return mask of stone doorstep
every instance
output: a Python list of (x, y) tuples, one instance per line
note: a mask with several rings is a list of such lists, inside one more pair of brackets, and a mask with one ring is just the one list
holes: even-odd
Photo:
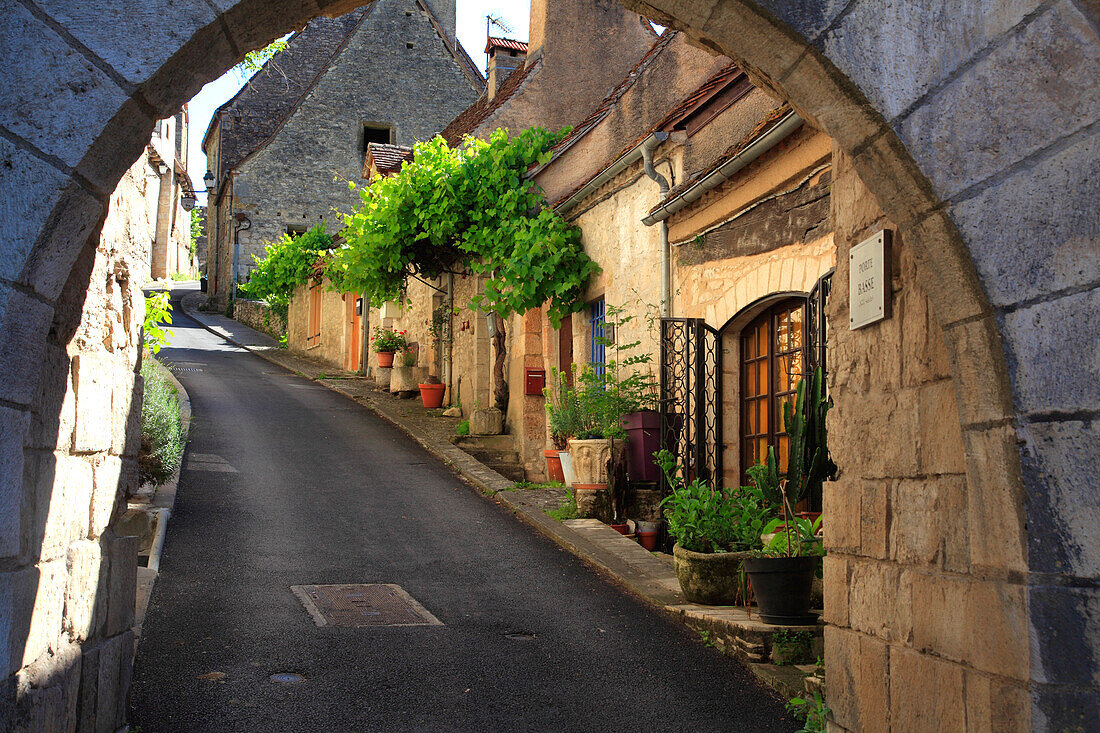
[[(770, 650), (770, 635), (784, 628), (808, 630), (820, 638), (823, 625), (794, 627), (772, 626), (752, 618), (743, 610), (731, 607), (711, 607), (685, 603), (676, 578), (671, 558), (646, 551), (640, 545), (595, 519), (570, 520), (564, 524), (553, 520), (540, 509), (525, 505), (522, 497), (513, 497), (507, 490), (513, 483), (450, 442), (443, 443), (416, 428), (378, 398), (354, 394), (341, 387), (339, 379), (327, 384), (318, 382), (358, 402), (399, 428), (480, 491), (512, 510), (516, 516), (611, 578), (641, 599), (663, 610), (693, 629), (712, 633), (717, 646), (725, 653), (745, 664), (761, 682), (789, 698), (804, 691), (800, 681), (815, 669), (813, 665), (793, 666), (766, 663), (766, 655)], [(195, 313), (188, 314), (209, 330), (284, 368), (294, 369), (284, 363), (301, 359), (279, 359), (288, 355), (242, 344), (229, 334), (206, 323)]]

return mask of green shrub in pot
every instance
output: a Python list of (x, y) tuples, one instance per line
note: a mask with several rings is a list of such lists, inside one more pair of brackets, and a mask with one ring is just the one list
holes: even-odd
[(655, 456), (673, 492), (661, 503), (670, 533), (676, 540), (674, 554), (677, 576), (682, 590), (689, 601), (711, 605), (734, 604), (745, 596), (741, 575), (741, 563), (751, 552), (761, 550), (761, 534), (775, 513), (755, 487), (745, 487), (735, 490), (724, 490), (712, 487), (697, 479), (687, 483), (682, 477), (670, 452), (663, 450)]

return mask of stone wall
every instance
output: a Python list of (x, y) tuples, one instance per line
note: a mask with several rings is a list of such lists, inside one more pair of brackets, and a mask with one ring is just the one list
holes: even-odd
[[(263, 257), (265, 244), (279, 240), (289, 227), (309, 228), (323, 221), (333, 233), (340, 228), (335, 211), (348, 212), (358, 201), (358, 193), (349, 190), (346, 181), (361, 182), (363, 173), (362, 124), (391, 125), (393, 143), (408, 146), (430, 138), (477, 98), (478, 91), (437, 35), (427, 15), (406, 0), (383, 0), (373, 4), (345, 44), (271, 139), (237, 166), (232, 185), (233, 210), (246, 213), (252, 225), (240, 233), (239, 274), (244, 281), (254, 264), (252, 256)], [(218, 240), (220, 248), (232, 251), (231, 237)]]
[(278, 339), (287, 336), (287, 318), (265, 302), (240, 298), (236, 298), (234, 302), (233, 319)]
[[(918, 730), (933, 725), (945, 730), (1029, 730), (1030, 724), (1028, 617), (1023, 537), (1023, 503), (1002, 481), (979, 465), (969, 473), (948, 349), (917, 276), (912, 247), (922, 234), (889, 222), (855, 172), (848, 156), (834, 151), (833, 215), (838, 265), (828, 310), (830, 322), (830, 390), (836, 406), (830, 414), (830, 446), (840, 471), (837, 481), (826, 484), (825, 634), (829, 700), (837, 724), (845, 730)], [(897, 232), (892, 253), (892, 317), (854, 332), (847, 329), (848, 249), (883, 227)]]
[(141, 290), (156, 217), (146, 197), (148, 163), (144, 155), (126, 173), (112, 197), (101, 235), (86, 245), (59, 300), (44, 352), (42, 378), (27, 398), (31, 407), (26, 413), (0, 406), (0, 435), (26, 435), (24, 441), (7, 441), (0, 462), (0, 648), (0, 726), (5, 730), (116, 730), (124, 724), (134, 645), (133, 631), (137, 553), (137, 538), (117, 536), (111, 526), (121, 511), (125, 494), (137, 488), (137, 453), (140, 446), (141, 377), (137, 375), (144, 302)]

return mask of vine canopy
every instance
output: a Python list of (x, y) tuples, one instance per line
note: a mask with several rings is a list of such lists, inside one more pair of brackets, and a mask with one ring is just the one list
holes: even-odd
[(360, 203), (344, 219), (344, 246), (337, 251), (327, 270), (336, 288), (364, 293), (375, 303), (402, 298), (409, 276), (430, 279), (449, 272), (471, 272), (488, 277), (482, 294), (474, 297), (473, 306), (503, 316), (550, 304), (548, 314), (554, 324), (581, 307), (580, 296), (589, 278), (600, 270), (581, 247), (579, 231), (546, 205), (540, 189), (524, 175), (530, 167), (549, 161), (549, 150), (567, 131), (554, 133), (531, 127), (512, 139), (504, 129), (495, 130), (487, 141), (466, 137), (463, 148), (451, 149), (441, 137), (415, 145), (414, 159), (393, 176), (377, 178), (359, 191)]

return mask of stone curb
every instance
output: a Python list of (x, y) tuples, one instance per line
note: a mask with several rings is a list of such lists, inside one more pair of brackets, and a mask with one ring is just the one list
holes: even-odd
[(157, 516), (156, 533), (150, 552), (147, 567), (138, 567), (139, 585), (146, 585), (145, 589), (138, 592), (134, 626), (135, 650), (140, 639), (144, 618), (151, 598), (152, 590), (159, 573), (159, 565), (166, 537), (167, 527), (174, 504), (187, 446), (192, 415), (191, 402), (187, 391), (166, 366), (153, 356), (147, 356), (155, 368), (168, 378), (177, 391), (184, 442), (184, 453), (181, 457), (180, 465), (169, 479), (157, 489), (150, 504), (151, 512)]

